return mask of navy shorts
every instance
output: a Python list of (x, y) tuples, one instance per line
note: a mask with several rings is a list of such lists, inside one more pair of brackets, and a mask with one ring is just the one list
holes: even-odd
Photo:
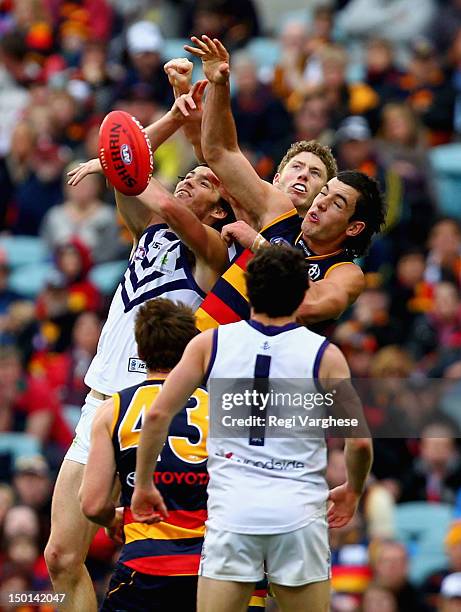
[[(156, 576), (145, 574), (135, 571), (121, 563), (117, 563), (109, 585), (108, 591), (99, 612), (165, 612), (171, 610), (177, 610), (183, 612), (196, 612), (196, 601), (198, 576)], [(263, 600), (265, 599), (267, 583), (265, 580), (256, 585), (255, 595), (257, 595), (258, 605), (249, 605), (248, 612), (263, 612), (264, 608)]]
[(181, 610), (181, 612), (196, 612), (197, 576), (154, 576), (140, 573), (118, 562), (112, 576), (106, 596), (100, 609), (101, 612), (165, 612), (169, 610)]

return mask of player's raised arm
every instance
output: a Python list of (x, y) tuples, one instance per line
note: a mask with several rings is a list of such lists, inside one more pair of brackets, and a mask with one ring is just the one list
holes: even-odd
[(373, 449), (367, 426), (363, 413), (360, 400), (351, 384), (349, 367), (343, 354), (337, 346), (330, 344), (327, 348), (322, 359), (319, 371), (319, 378), (323, 387), (336, 389), (335, 403), (339, 403), (339, 416), (356, 418), (359, 424), (357, 437), (346, 438), (345, 447), (345, 458), (347, 478), (345, 483), (331, 490), (329, 494), (329, 501), (332, 502), (327, 513), (328, 522), (330, 527), (342, 527), (350, 521), (356, 510), (372, 465), (373, 455)]
[[(228, 248), (218, 232), (198, 218), (196, 214), (177, 197), (169, 192), (155, 179), (151, 179), (147, 189), (138, 196), (125, 196), (116, 190), (116, 200), (119, 208), (126, 209), (130, 207), (143, 209), (146, 215), (146, 226), (155, 222), (166, 223), (191, 250), (199, 261), (203, 261), (212, 270), (220, 275), (228, 265)], [(182, 181), (187, 189), (188, 181), (200, 181), (209, 186), (210, 190), (214, 188), (209, 169), (204, 169), (204, 174), (201, 178), (195, 177)], [(226, 216), (218, 200), (210, 214), (216, 216), (216, 221)], [(180, 188), (181, 182), (176, 189)], [(208, 171), (210, 177), (206, 176)], [(193, 175), (193, 170), (189, 175)]]
[(115, 459), (110, 430), (114, 411), (114, 403), (111, 398), (101, 406), (94, 421), (92, 429), (90, 450), (79, 494), (82, 512), (90, 520), (109, 529), (117, 519), (115, 506), (112, 499), (112, 493), (116, 471)]
[(306, 325), (330, 319), (337, 319), (357, 298), (365, 287), (365, 281), (363, 273), (359, 267), (352, 263), (346, 263), (333, 269), (324, 279), (310, 283), (308, 291), (303, 302), (297, 312), (297, 318), (300, 323)]
[(166, 517), (167, 511), (162, 498), (153, 483), (152, 475), (155, 469), (157, 458), (160, 454), (167, 435), (170, 424), (175, 414), (180, 411), (196, 388), (202, 383), (211, 357), (213, 331), (200, 334), (189, 343), (179, 363), (171, 372), (166, 380), (160, 393), (144, 419), (140, 440), (137, 452), (135, 487), (132, 499), (132, 512), (136, 521), (150, 523), (159, 520), (159, 515)]
[[(188, 122), (195, 123), (197, 116), (201, 117), (201, 106), (203, 94), (207, 81), (198, 81), (188, 93), (180, 95), (175, 101), (171, 110), (157, 121), (146, 128), (151, 142), (151, 146), (154, 150), (164, 142), (183, 125)], [(156, 221), (153, 217), (153, 211), (151, 207), (146, 207), (140, 199), (135, 206), (132, 197), (124, 196), (116, 199), (118, 208), (121, 215), (132, 235), (134, 240), (137, 241), (145, 229), (151, 223)], [(102, 173), (102, 168), (99, 159), (92, 159), (71, 170), (68, 174), (68, 185), (77, 185), (86, 175), (94, 173)], [(163, 221), (159, 217), (158, 222)]]
[(270, 222), (275, 217), (293, 208), (293, 205), (288, 197), (273, 186), (260, 178), (250, 163), (239, 149), (235, 124), (231, 111), (229, 79), (229, 53), (218, 39), (212, 40), (205, 35), (201, 38), (191, 37), (195, 47), (186, 45), (185, 49), (202, 60), (204, 73), (211, 84), (208, 88), (202, 123), (202, 150), (206, 161), (223, 183), (224, 187), (245, 211), (257, 219), (257, 225), (262, 226)]
[[(167, 62), (164, 66), (164, 70), (167, 75), (174, 92), (175, 99), (179, 98), (181, 95), (188, 94), (192, 85), (193, 62), (185, 58), (175, 58)], [(195, 113), (193, 120), (186, 121), (182, 127), (184, 135), (192, 146), (195, 154), (198, 161), (205, 162), (201, 147), (201, 122), (202, 118), (201, 113)], [(201, 111), (201, 99), (198, 110)]]

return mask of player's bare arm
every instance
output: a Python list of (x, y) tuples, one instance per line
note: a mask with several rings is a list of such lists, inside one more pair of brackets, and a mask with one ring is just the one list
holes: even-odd
[[(189, 93), (182, 95), (176, 99), (171, 110), (165, 115), (145, 130), (150, 135), (151, 145), (154, 150), (159, 146), (188, 121), (195, 122), (197, 115), (201, 116), (201, 102), (206, 85), (206, 81), (198, 81)], [(117, 199), (119, 211), (135, 241), (137, 241), (145, 229), (152, 221), (152, 210), (141, 205), (134, 206), (130, 199)], [(71, 170), (68, 174), (68, 185), (77, 185), (86, 175), (94, 173), (102, 173), (102, 168), (99, 159), (92, 159)]]
[(202, 60), (204, 74), (210, 82), (202, 120), (202, 148), (206, 161), (223, 183), (225, 188), (241, 207), (256, 218), (256, 224), (258, 229), (270, 222), (277, 216), (292, 209), (293, 205), (289, 197), (270, 184), (260, 178), (250, 163), (239, 149), (235, 124), (231, 111), (229, 79), (229, 53), (218, 39), (211, 39), (204, 35), (201, 39), (194, 37), (190, 38), (195, 46), (186, 45), (185, 49)]
[[(219, 232), (200, 221), (196, 214), (179, 199), (168, 192), (156, 179), (152, 179), (147, 188), (141, 195), (134, 198), (116, 192), (116, 200), (137, 200), (130, 205), (135, 206), (139, 203), (141, 207), (151, 211), (151, 217), (149, 225), (159, 220), (166, 223), (190, 249), (196, 257), (196, 263), (194, 277), (201, 288), (208, 291), (216, 280), (225, 270), (228, 265), (228, 252), (226, 244), (222, 239)], [(201, 180), (209, 183), (209, 187), (213, 188), (210, 180), (204, 176)]]
[[(329, 501), (332, 502), (328, 510), (327, 515), (329, 526), (333, 528), (343, 527), (351, 520), (357, 508), (371, 468), (373, 457), (372, 440), (368, 437), (357, 437), (355, 438), (347, 438), (345, 444), (345, 456), (347, 479), (345, 483), (331, 490), (329, 494)], [(330, 344), (326, 350), (319, 369), (319, 379), (325, 388), (333, 387), (338, 388), (338, 382), (343, 380), (347, 387), (344, 394), (355, 393), (351, 384), (347, 384), (350, 380), (350, 371), (344, 355), (337, 346)], [(357, 410), (365, 428), (364, 418), (361, 412), (360, 401), (357, 397), (353, 403), (358, 400)]]
[(113, 399), (108, 399), (99, 409), (93, 423), (91, 438), (91, 445), (87, 465), (86, 463), (82, 484), (79, 494), (82, 512), (91, 521), (108, 528), (112, 528), (118, 519), (113, 499), (113, 487), (116, 474), (116, 466), (110, 430), (114, 412), (114, 404)]
[(180, 411), (196, 388), (202, 383), (212, 351), (212, 340), (213, 332), (208, 331), (199, 335), (190, 342), (186, 349), (180, 362), (171, 372), (166, 380), (160, 393), (147, 414), (143, 423), (137, 455), (135, 486), (131, 506), (134, 519), (140, 522), (150, 523), (158, 521), (160, 516), (167, 518), (167, 510), (160, 494), (153, 484), (152, 474), (155, 470), (156, 462), (167, 436), (169, 427), (174, 415)]
[[(192, 81), (193, 63), (189, 60), (185, 58), (178, 58), (168, 61), (164, 66), (164, 70), (167, 75), (174, 92), (175, 99), (179, 98), (181, 95), (189, 93), (192, 85)], [(202, 151), (201, 144), (201, 114), (196, 113), (196, 118), (192, 121), (188, 121), (183, 124), (183, 132), (188, 141), (193, 147), (196, 158), (201, 162), (205, 161)], [(201, 104), (199, 109), (201, 112)]]
[(310, 283), (309, 291), (297, 312), (297, 319), (302, 325), (332, 319), (336, 319), (345, 311), (347, 307), (355, 301), (365, 287), (365, 279), (362, 270), (355, 264), (348, 262), (333, 268), (324, 279)]

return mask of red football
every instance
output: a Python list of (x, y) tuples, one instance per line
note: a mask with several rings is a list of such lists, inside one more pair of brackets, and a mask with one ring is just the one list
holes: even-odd
[(99, 157), (105, 176), (114, 187), (123, 194), (133, 196), (138, 195), (146, 189), (153, 171), (153, 158), (149, 138), (140, 123), (132, 116), (126, 112), (117, 110), (109, 113), (103, 121), (100, 127), (98, 145)]

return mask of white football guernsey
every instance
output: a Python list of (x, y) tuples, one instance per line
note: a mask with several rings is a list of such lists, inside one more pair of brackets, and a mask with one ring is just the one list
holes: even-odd
[(181, 302), (188, 306), (195, 312), (203, 300), (205, 294), (196, 283), (188, 261), (185, 247), (174, 232), (170, 230), (166, 224), (156, 224), (146, 229), (130, 259), (129, 265), (114, 295), (107, 318), (98, 343), (97, 352), (90, 366), (85, 378), (86, 385), (107, 395), (140, 383), (145, 379), (146, 371), (145, 363), (138, 358), (134, 332), (134, 323), (139, 306), (148, 300), (157, 297), (168, 298), (175, 302)]
[[(208, 526), (236, 533), (257, 534), (271, 534), (284, 533), (305, 527), (314, 517), (325, 514), (328, 489), (324, 474), (327, 466), (326, 445), (323, 438), (287, 437), (265, 437), (263, 445), (250, 445), (250, 438), (212, 437), (208, 435), (208, 468), (210, 479), (208, 490)], [(213, 391), (213, 379), (251, 379), (257, 377), (276, 379), (295, 379), (306, 382), (306, 389), (312, 389), (324, 351), (329, 343), (324, 337), (295, 324), (278, 327), (267, 327), (252, 320), (221, 326), (214, 331), (213, 351), (207, 374), (208, 385)], [(212, 405), (211, 419), (222, 413), (217, 405)], [(218, 398), (212, 391), (210, 395), (211, 402), (217, 402)]]

